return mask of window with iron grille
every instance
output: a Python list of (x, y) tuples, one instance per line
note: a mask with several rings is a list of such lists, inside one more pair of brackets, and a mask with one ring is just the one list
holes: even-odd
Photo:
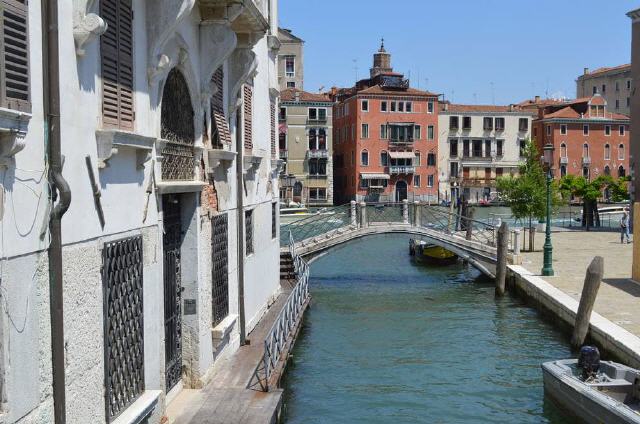
[(102, 254), (102, 274), (104, 297), (104, 347), (105, 369), (105, 402), (107, 423), (115, 418), (137, 399), (145, 389), (144, 382), (143, 282), (142, 237), (136, 236), (111, 242), (105, 243)]
[(272, 237), (274, 240), (277, 236), (277, 214), (278, 212), (277, 207), (277, 203), (273, 201), (272, 206), (271, 227), (272, 233)]
[(253, 210), (248, 210), (250, 211), (245, 211), (245, 245), (246, 255), (250, 255), (250, 254), (254, 253), (253, 238)]
[(220, 149), (226, 144), (231, 144), (231, 139), (229, 125), (224, 112), (224, 75), (223, 68), (219, 67), (214, 74), (212, 78), (212, 82), (215, 88), (215, 92), (211, 99), (212, 143), (212, 147)]
[(107, 31), (100, 37), (102, 86), (103, 93), (102, 102), (102, 116), (104, 126), (108, 127), (133, 130), (134, 121), (133, 78), (133, 38), (132, 23), (133, 17), (132, 0), (100, 0), (100, 15), (107, 24)]
[(30, 87), (29, 66), (28, 12), (28, 0), (0, 0), (0, 11), (2, 15), (1, 27), (2, 33), (0, 40), (0, 107), (27, 112), (31, 111), (29, 87)]
[(212, 243), (211, 247), (212, 253), (212, 327), (216, 326), (228, 316), (229, 310), (228, 283), (228, 214), (221, 214), (213, 217), (211, 222), (212, 228)]

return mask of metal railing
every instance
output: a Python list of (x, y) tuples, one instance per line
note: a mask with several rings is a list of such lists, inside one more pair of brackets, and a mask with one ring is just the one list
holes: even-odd
[(389, 173), (393, 175), (398, 174), (413, 174), (415, 171), (415, 167), (410, 165), (390, 165), (389, 168)]
[(311, 149), (313, 150), (308, 150), (307, 153), (308, 158), (313, 159), (313, 158), (322, 159), (328, 159), (329, 155), (328, 150), (326, 149)]
[(297, 242), (315, 237), (350, 225), (351, 223), (351, 211), (350, 204), (340, 206), (324, 208), (293, 222), (288, 223), (281, 226), (281, 236), (280, 243), (281, 247), (285, 247), (289, 242), (288, 234), (291, 233), (293, 238)]
[(289, 231), (289, 252), (292, 258), (294, 270), (296, 277), (296, 284), (292, 292), (291, 292), (273, 325), (267, 334), (264, 341), (263, 364), (265, 377), (264, 386), (265, 391), (269, 391), (269, 384), (274, 372), (282, 361), (286, 361), (287, 357), (292, 346), (291, 342), (298, 327), (306, 304), (309, 298), (309, 289), (308, 285), (309, 277), (309, 267), (306, 261), (300, 256), (296, 254), (295, 243), (292, 233)]

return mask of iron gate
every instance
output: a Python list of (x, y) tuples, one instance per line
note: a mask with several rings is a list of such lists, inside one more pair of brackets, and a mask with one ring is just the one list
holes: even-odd
[(136, 400), (144, 390), (143, 288), (142, 236), (136, 236), (111, 242), (105, 243), (102, 254), (102, 269), (104, 313), (105, 403), (106, 409), (106, 419), (109, 423)]
[(164, 195), (163, 199), (164, 229), (163, 244), (164, 256), (163, 271), (164, 275), (164, 291), (165, 369), (166, 391), (170, 390), (181, 380), (182, 368), (182, 332), (181, 299), (182, 295), (181, 274), (181, 256), (180, 252), (182, 241), (181, 211), (179, 197), (175, 195)]
[(214, 327), (220, 323), (229, 314), (228, 283), (228, 217), (226, 213), (212, 217), (212, 281), (213, 285), (212, 290), (212, 326)]

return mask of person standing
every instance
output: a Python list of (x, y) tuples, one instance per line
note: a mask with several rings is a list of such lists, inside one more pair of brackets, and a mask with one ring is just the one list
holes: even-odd
[(629, 209), (628, 207), (624, 209), (623, 214), (620, 220), (620, 228), (621, 232), (620, 235), (621, 239), (621, 243), (624, 243), (624, 239), (626, 235), (627, 244), (628, 243), (630, 243), (630, 214)]

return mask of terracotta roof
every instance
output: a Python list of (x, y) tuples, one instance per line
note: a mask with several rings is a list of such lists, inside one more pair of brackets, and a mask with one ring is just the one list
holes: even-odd
[(281, 91), (280, 96), (280, 102), (290, 102), (295, 101), (296, 93), (299, 93), (299, 97), (301, 102), (324, 102), (331, 103), (331, 99), (325, 94), (319, 94), (311, 93), (300, 90), (293, 88), (289, 88)]
[(543, 119), (577, 119), (592, 120), (590, 119), (599, 120), (605, 119), (612, 120), (628, 120), (631, 119), (627, 116), (622, 114), (607, 112), (606, 113), (604, 118), (593, 118), (586, 114), (583, 116), (571, 106), (568, 106), (561, 109), (545, 115), (544, 114)]
[[(532, 113), (529, 111), (524, 110), (516, 105), (476, 105), (454, 104), (447, 104), (447, 112), (456, 112), (460, 113), (469, 112), (484, 112), (488, 113), (495, 112), (493, 113), (512, 112), (523, 112)], [(441, 103), (441, 111), (444, 111), (445, 105)]]
[(567, 100), (546, 98), (548, 99), (538, 99), (537, 101), (534, 99), (528, 99), (516, 104), (516, 106), (523, 107), (533, 106), (537, 107), (541, 107), (553, 105), (559, 105), (567, 103)]
[(383, 88), (378, 85), (374, 85), (374, 86), (358, 91), (358, 94), (383, 94), (387, 95), (410, 96), (438, 96), (437, 94), (412, 88), (402, 89), (401, 90), (395, 89), (387, 89)]
[(620, 65), (612, 67), (602, 67), (588, 73), (580, 76), (579, 78), (590, 77), (596, 75), (610, 72), (615, 71), (623, 71), (630, 70), (631, 68), (631, 64), (622, 64), (624, 65)]

